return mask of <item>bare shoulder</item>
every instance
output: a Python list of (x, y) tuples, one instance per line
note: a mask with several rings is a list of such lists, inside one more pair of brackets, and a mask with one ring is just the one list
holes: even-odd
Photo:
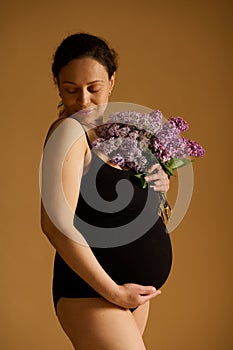
[(80, 123), (74, 118), (70, 117), (62, 117), (64, 118), (59, 118), (54, 121), (49, 128), (45, 139), (44, 146), (47, 144), (48, 140), (52, 138), (54, 142), (55, 139), (57, 144), (60, 140), (60, 142), (64, 142), (64, 140), (69, 139), (70, 141), (74, 141), (73, 139), (77, 140), (80, 138), (84, 141), (85, 137), (83, 137), (85, 134), (84, 130)]

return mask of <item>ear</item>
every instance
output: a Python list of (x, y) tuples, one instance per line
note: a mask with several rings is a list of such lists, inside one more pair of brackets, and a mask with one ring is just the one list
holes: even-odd
[(116, 76), (116, 72), (114, 72), (109, 81), (110, 85), (109, 86), (111, 91), (113, 89), (115, 82)]

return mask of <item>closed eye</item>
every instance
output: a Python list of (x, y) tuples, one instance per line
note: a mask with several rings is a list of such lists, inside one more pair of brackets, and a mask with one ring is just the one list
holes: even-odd
[(101, 89), (99, 87), (98, 89), (94, 88), (89, 88), (88, 91), (92, 93), (96, 93), (100, 92)]
[[(65, 82), (63, 83), (67, 86), (64, 86), (65, 91), (69, 94), (74, 94), (79, 93), (79, 89), (83, 90), (77, 86), (74, 86), (75, 84), (69, 82)], [(90, 85), (86, 87), (88, 92), (93, 93), (97, 93), (101, 91), (103, 86), (103, 85), (98, 82), (98, 84), (90, 84)]]
[(76, 89), (74, 90), (66, 89), (66, 92), (70, 94), (74, 94), (78, 92), (77, 91)]

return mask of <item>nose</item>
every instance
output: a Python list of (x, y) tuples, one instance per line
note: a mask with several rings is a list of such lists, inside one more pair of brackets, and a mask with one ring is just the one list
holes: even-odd
[(77, 103), (81, 108), (85, 108), (88, 107), (88, 106), (90, 102), (90, 93), (86, 90), (81, 90), (78, 95), (77, 98)]

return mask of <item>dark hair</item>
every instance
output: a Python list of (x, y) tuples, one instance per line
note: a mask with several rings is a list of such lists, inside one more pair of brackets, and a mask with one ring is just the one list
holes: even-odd
[(102, 39), (96, 36), (90, 34), (84, 33), (77, 33), (71, 35), (64, 39), (57, 49), (55, 53), (53, 58), (52, 71), (54, 78), (58, 78), (60, 70), (70, 62), (71, 60), (80, 58), (89, 57), (93, 58), (105, 67), (108, 73), (109, 79), (117, 69), (117, 54), (115, 50), (109, 47), (107, 43)]

